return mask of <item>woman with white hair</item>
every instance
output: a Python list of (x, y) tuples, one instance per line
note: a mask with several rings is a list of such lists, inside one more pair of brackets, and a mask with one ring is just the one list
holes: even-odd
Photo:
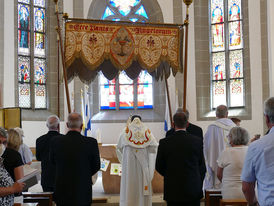
[(222, 183), (221, 192), (222, 190), (222, 195), (223, 199), (238, 199), (236, 198), (245, 199), (244, 195), (242, 191), (242, 183), (240, 178), (244, 161), (248, 146), (247, 145), (249, 141), (249, 134), (244, 128), (240, 127), (233, 127), (230, 131), (228, 135), (228, 139), (231, 146), (225, 149), (220, 155), (217, 161), (218, 165), (217, 177)]
[(30, 165), (32, 162), (33, 155), (29, 147), (25, 144), (24, 144), (23, 140), (24, 134), (23, 129), (22, 129), (18, 127), (14, 128), (14, 130), (18, 133), (22, 140), (22, 144), (21, 144), (19, 149), (18, 152), (20, 153), (24, 164), (26, 164)]

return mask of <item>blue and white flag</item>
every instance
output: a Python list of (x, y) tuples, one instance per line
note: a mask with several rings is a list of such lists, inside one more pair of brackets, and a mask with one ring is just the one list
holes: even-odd
[(166, 96), (166, 103), (165, 116), (164, 127), (164, 131), (167, 132), (170, 128), (171, 127), (169, 117), (170, 119), (169, 110), (168, 104), (167, 93)]
[(84, 91), (81, 90), (81, 114), (83, 118), (83, 125), (82, 132), (86, 137), (89, 130), (91, 131), (91, 117), (90, 104), (88, 92), (88, 87), (85, 87)]
[(83, 91), (81, 88), (81, 114), (83, 121), (82, 134), (84, 134), (85, 128), (85, 124), (86, 126), (85, 121), (85, 104)]

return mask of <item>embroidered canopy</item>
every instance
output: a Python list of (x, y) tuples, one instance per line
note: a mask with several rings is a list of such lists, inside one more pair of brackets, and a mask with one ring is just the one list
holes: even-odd
[(183, 25), (167, 24), (157, 24), (121, 22), (74, 19), (70, 19), (66, 22), (65, 29), (66, 33), (65, 50), (65, 64), (67, 71), (68, 80), (72, 80), (74, 76), (78, 76), (84, 83), (90, 83), (96, 76), (99, 71), (102, 71), (105, 77), (111, 80), (117, 75), (119, 71), (124, 70), (131, 79), (135, 79), (142, 70), (146, 70), (157, 79), (161, 78), (165, 75), (170, 76), (170, 67), (174, 76), (178, 72), (183, 72)]

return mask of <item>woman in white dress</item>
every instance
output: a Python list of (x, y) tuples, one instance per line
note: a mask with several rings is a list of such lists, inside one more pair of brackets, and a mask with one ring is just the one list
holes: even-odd
[(221, 192), (222, 190), (222, 195), (223, 199), (245, 199), (244, 195), (242, 191), (242, 183), (240, 178), (244, 161), (248, 146), (247, 145), (249, 141), (249, 135), (247, 131), (243, 128), (239, 127), (235, 127), (230, 130), (228, 137), (229, 142), (231, 146), (226, 148), (220, 155), (217, 161), (218, 165), (218, 169), (217, 176), (222, 183)]

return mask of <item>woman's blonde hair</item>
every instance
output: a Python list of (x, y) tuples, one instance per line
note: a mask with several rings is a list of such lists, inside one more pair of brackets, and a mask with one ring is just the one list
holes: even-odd
[(21, 137), (16, 130), (12, 129), (10, 129), (9, 128), (8, 133), (7, 148), (9, 148), (13, 149), (17, 151), (19, 150), (20, 146), (23, 142), (22, 143), (22, 139)]

